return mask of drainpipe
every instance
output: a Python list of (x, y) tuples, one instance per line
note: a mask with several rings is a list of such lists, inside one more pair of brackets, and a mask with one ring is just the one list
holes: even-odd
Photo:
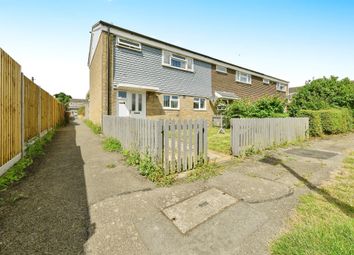
[(108, 87), (107, 94), (108, 98), (107, 99), (107, 115), (110, 115), (111, 113), (110, 104), (111, 98), (110, 100), (111, 92), (111, 53), (110, 36), (110, 27), (108, 27), (108, 32), (107, 49), (107, 55), (108, 53), (107, 62), (108, 60), (107, 66), (108, 70), (107, 71), (107, 89)]

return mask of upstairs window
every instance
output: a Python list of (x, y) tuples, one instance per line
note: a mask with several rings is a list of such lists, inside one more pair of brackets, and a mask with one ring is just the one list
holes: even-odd
[(177, 54), (167, 51), (163, 50), (162, 55), (162, 64), (165, 66), (173, 67), (174, 68), (189, 71), (194, 71), (194, 62), (192, 58), (187, 57)]
[(170, 95), (164, 95), (163, 98), (163, 108), (166, 109), (179, 109), (179, 98), (178, 96)]
[(220, 73), (227, 73), (227, 68), (223, 66), (217, 65), (216, 66), (216, 71)]
[(194, 98), (193, 105), (193, 109), (196, 110), (206, 110), (206, 102), (205, 98)]
[(243, 83), (250, 84), (252, 83), (252, 79), (250, 74), (241, 72), (240, 71), (236, 71), (236, 81), (239, 82)]
[(268, 85), (270, 84), (270, 80), (268, 79), (263, 79), (263, 84)]
[(288, 87), (284, 84), (278, 82), (277, 84), (276, 82), (276, 89), (279, 91), (286, 92), (287, 88)]
[(126, 39), (122, 38), (119, 38), (118, 36), (117, 40), (117, 44), (120, 48), (121, 47), (137, 51), (141, 51), (141, 43)]

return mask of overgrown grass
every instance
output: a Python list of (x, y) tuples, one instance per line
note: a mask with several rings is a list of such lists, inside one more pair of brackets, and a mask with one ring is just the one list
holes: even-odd
[(26, 168), (32, 164), (34, 159), (44, 154), (44, 145), (52, 140), (53, 137), (56, 131), (52, 130), (45, 135), (41, 138), (37, 140), (31, 145), (26, 149), (26, 156), (21, 159), (2, 176), (0, 178), (0, 190), (3, 190), (13, 183), (17, 182), (22, 179), (25, 175), (26, 173), (25, 172)]
[(295, 216), (290, 219), (290, 230), (283, 235), (271, 244), (271, 252), (275, 255), (299, 255), (303, 254), (338, 255), (349, 255), (354, 254), (354, 196), (354, 151), (344, 161), (343, 171), (328, 185), (323, 188), (321, 192), (308, 194), (301, 197)]
[(86, 120), (88, 119), (84, 120), (84, 123), (96, 134), (101, 134), (102, 130), (101, 131), (101, 126), (98, 125), (94, 123), (90, 120)]
[(112, 137), (107, 137), (109, 138), (105, 138), (102, 143), (103, 144), (103, 148), (105, 151), (114, 152), (118, 152), (122, 151), (122, 147), (121, 143), (117, 139)]
[(225, 134), (218, 134), (219, 127), (211, 127), (209, 128), (208, 129), (208, 148), (211, 150), (219, 152), (230, 155), (231, 151), (231, 150), (230, 135), (231, 137), (230, 129), (225, 129)]
[(147, 177), (149, 180), (155, 183), (159, 186), (169, 186), (173, 184), (176, 180), (176, 174), (165, 175), (163, 169), (155, 164), (149, 156), (142, 156), (137, 152), (130, 152), (124, 149), (123, 154), (125, 157), (128, 164), (133, 166), (137, 166), (140, 174)]

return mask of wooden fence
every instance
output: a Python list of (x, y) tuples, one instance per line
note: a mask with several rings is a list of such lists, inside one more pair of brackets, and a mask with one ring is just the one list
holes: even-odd
[(110, 116), (107, 115), (103, 117), (103, 135), (116, 138), (122, 143), (123, 148), (133, 151), (137, 151), (142, 154), (150, 156), (155, 163), (163, 167), (165, 174), (184, 171), (194, 168), (200, 160), (207, 161), (207, 121), (203, 120), (174, 121), (170, 120), (155, 120)]
[(299, 139), (304, 139), (308, 136), (309, 118), (240, 118), (238, 119), (231, 119), (231, 143), (233, 155), (239, 155), (249, 149), (264, 149), (272, 146)]
[(21, 73), (21, 66), (0, 48), (0, 176), (9, 168), (20, 159), (24, 152), (27, 142), (32, 139), (39, 136), (44, 132), (63, 122), (64, 118), (64, 106), (53, 97)]

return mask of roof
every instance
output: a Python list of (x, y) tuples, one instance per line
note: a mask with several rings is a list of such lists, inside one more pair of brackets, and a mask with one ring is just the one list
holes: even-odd
[(88, 101), (85, 99), (71, 99), (70, 102), (80, 102), (85, 103)]
[(299, 86), (297, 87), (290, 87), (289, 89), (289, 93), (295, 93), (304, 86)]
[[(240, 69), (251, 72), (257, 75), (261, 76), (265, 76), (272, 79), (278, 80), (281, 82), (288, 83), (290, 82), (273, 76), (272, 76), (253, 70), (236, 65), (216, 58), (211, 57), (207, 55), (190, 50), (179, 46), (150, 37), (127, 29), (117, 26), (107, 22), (100, 20), (100, 21), (93, 25), (92, 27), (92, 31), (94, 31), (99, 25), (106, 26), (110, 28), (114, 28), (132, 35), (138, 36), (149, 40), (169, 46), (178, 49), (197, 55), (202, 57), (228, 65), (238, 69)], [(91, 53), (91, 48), (90, 46), (90, 51), (89, 56)], [(92, 41), (92, 37), (91, 35), (91, 39)], [(89, 58), (90, 60), (90, 55)]]
[(215, 91), (215, 96), (216, 98), (229, 99), (233, 100), (234, 99), (239, 99), (239, 98), (235, 93), (231, 92), (219, 91)]

